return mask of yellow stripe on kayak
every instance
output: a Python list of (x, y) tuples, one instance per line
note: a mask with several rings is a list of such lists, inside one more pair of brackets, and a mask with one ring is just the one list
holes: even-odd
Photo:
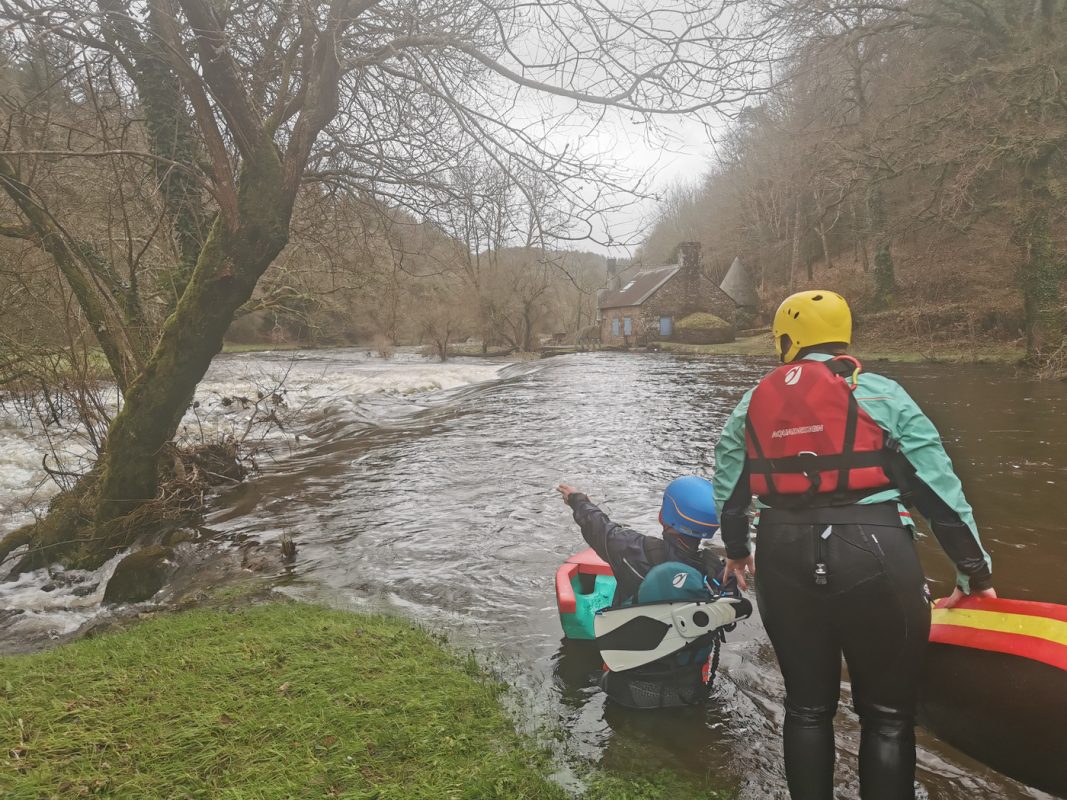
[(1024, 635), (1067, 646), (1067, 622), (1043, 617), (987, 611), (959, 609), (933, 609), (932, 614), (932, 624), (971, 628), (995, 632)]

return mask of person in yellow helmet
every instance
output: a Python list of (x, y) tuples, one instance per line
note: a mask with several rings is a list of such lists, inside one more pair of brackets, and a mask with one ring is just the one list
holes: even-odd
[[(835, 292), (822, 290), (794, 293), (781, 304), (773, 320), (774, 347), (782, 363), (741, 399), (725, 426), (716, 448), (714, 491), (727, 557), (727, 568), (746, 589), (746, 576), (759, 574), (757, 594), (761, 616), (782, 670), (786, 686), (784, 738), (787, 782), (792, 800), (829, 800), (834, 796), (834, 716), (838, 705), (842, 655), (848, 666), (854, 706), (861, 723), (859, 781), (862, 800), (909, 800), (914, 797), (916, 694), (929, 633), (930, 616), (924, 576), (914, 546), (914, 531), (907, 505), (914, 505), (928, 520), (941, 546), (957, 567), (957, 583), (948, 604), (955, 604), (966, 594), (993, 595), (990, 558), (982, 547), (972, 512), (934, 426), (897, 382), (867, 371), (846, 351), (852, 340), (852, 317), (846, 300)], [(753, 555), (749, 516), (753, 494), (757, 499), (758, 547)]]

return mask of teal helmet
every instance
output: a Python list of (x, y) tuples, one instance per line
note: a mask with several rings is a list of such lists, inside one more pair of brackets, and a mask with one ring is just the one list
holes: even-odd
[(713, 537), (720, 526), (714, 502), (712, 482), (698, 476), (685, 476), (673, 480), (667, 487), (664, 493), (660, 517), (662, 524), (688, 537), (705, 539)]
[(663, 562), (651, 568), (640, 585), (637, 596), (638, 603), (711, 601), (713, 597), (705, 582), (704, 575), (697, 569), (680, 562)]

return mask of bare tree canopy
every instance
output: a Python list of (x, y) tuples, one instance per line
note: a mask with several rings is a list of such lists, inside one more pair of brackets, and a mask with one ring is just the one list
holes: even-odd
[[(770, 305), (792, 290), (816, 282), (815, 266), (820, 263), (836, 286), (851, 290), (861, 309), (907, 324), (897, 310), (921, 302), (930, 304), (914, 325), (918, 332), (932, 329), (924, 322), (954, 304), (946, 323), (971, 331), (1016, 338), (1022, 328), (1029, 359), (1037, 365), (1064, 357), (1064, 281), (1067, 263), (1063, 193), (1067, 131), (1067, 96), (1061, 74), (1067, 55), (1063, 3), (1026, 0), (829, 0), (760, 0), (754, 7), (764, 31), (775, 31), (774, 84), (760, 101), (745, 108), (719, 145), (719, 164), (698, 192), (675, 193), (645, 245), (647, 256), (654, 260), (675, 243), (680, 227), (701, 240), (722, 269), (737, 255), (760, 270)], [(841, 268), (850, 262), (862, 268), (858, 277)], [(903, 255), (909, 264), (904, 279), (897, 263)], [(944, 249), (941, 258), (928, 251), (932, 242)]]
[[(508, 198), (504, 217), (481, 216), (477, 228), (496, 227), (495, 242), (525, 245), (590, 234), (593, 218), (636, 187), (623, 165), (589, 148), (582, 137), (610, 114), (644, 124), (656, 117), (735, 109), (762, 79), (759, 55), (767, 44), (748, 32), (744, 7), (738, 2), (603, 3), (431, 0), (211, 3), (202, 0), (76, 0), (72, 2), (1, 0), (4, 126), (0, 149), (0, 184), (7, 198), (3, 234), (47, 254), (84, 315), (126, 400), (110, 425), (100, 462), (43, 520), (0, 543), (0, 559), (27, 541), (32, 546), (23, 567), (58, 558), (81, 564), (97, 563), (137, 533), (126, 517), (156, 495), (161, 449), (171, 438), (235, 314), (252, 299), (260, 279), (289, 243), (294, 212), (345, 199), (393, 218), (400, 212), (457, 234), (457, 202), (476, 209), (498, 208), (503, 185)], [(529, 341), (531, 305), (520, 338)]]

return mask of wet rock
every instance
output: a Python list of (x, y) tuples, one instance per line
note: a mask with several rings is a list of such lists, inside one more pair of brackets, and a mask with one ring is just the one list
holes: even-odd
[(272, 544), (249, 543), (241, 548), (241, 565), (244, 569), (257, 574), (272, 574), (281, 572), (295, 559), (296, 549), (291, 539), (283, 536), (280, 546)]
[(171, 547), (184, 543), (196, 542), (198, 535), (195, 530), (184, 528), (179, 528), (168, 533), (163, 540), (164, 545)]
[(99, 588), (99, 583), (92, 583), (94, 584), (80, 585), (71, 590), (74, 596), (82, 597), (87, 596), (95, 592)]
[(14, 617), (25, 613), (25, 609), (15, 608), (7, 608), (3, 609), (0, 609), (0, 623), (4, 622)]
[(280, 548), (282, 556), (285, 561), (290, 563), (294, 561), (296, 557), (296, 545), (292, 538), (288, 534), (284, 534), (281, 538), (280, 543)]
[(55, 591), (58, 587), (60, 585), (54, 582), (50, 582), (45, 584), (41, 587), (41, 591), (48, 593)]
[(125, 557), (117, 566), (105, 590), (103, 603), (132, 603), (148, 600), (159, 591), (175, 568), (172, 560), (174, 553), (172, 548), (161, 545), (152, 545)]

